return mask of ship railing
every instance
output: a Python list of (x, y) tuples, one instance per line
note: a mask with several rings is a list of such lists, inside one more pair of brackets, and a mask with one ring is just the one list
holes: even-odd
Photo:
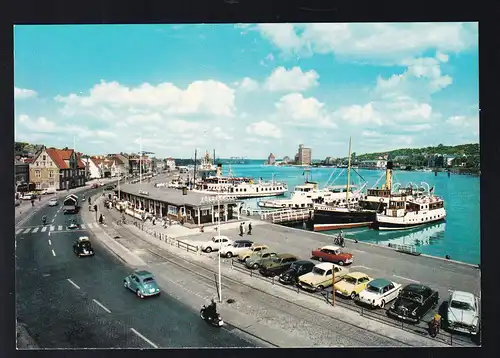
[(310, 215), (310, 209), (286, 209), (284, 210), (280, 210), (267, 213), (261, 215), (261, 220), (271, 220), (271, 222), (276, 223), (296, 221), (299, 221), (308, 219)]

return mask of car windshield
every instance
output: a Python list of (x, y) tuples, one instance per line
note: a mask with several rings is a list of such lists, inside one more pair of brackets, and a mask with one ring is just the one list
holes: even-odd
[(82, 248), (90, 248), (91, 246), (90, 242), (81, 242), (81, 244), (80, 244)]
[(296, 270), (301, 266), (296, 262), (295, 262), (291, 264), (290, 269), (291, 270)]
[(353, 277), (348, 276), (344, 278), (345, 282), (351, 284), (355, 285), (356, 283), (357, 285), (357, 279)]
[(422, 302), (422, 296), (419, 294), (411, 291), (407, 291), (403, 290), (400, 295), (401, 295), (401, 297), (414, 301), (418, 302)]
[(154, 283), (154, 278), (152, 277), (146, 277), (148, 278), (144, 278), (143, 281), (144, 284), (150, 284)]
[(366, 289), (367, 291), (375, 293), (381, 293), (381, 288), (370, 285), (368, 285)]
[(450, 307), (453, 308), (463, 310), (470, 310), (472, 311), (473, 309), (469, 303), (465, 302), (457, 301), (458, 300), (453, 300), (452, 302), (451, 300)]
[(322, 269), (317, 267), (314, 267), (312, 271), (313, 274), (315, 274), (323, 276), (325, 272), (326, 271)]

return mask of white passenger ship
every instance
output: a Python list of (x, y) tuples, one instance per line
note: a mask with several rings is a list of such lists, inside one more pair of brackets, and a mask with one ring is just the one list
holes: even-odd
[(396, 230), (411, 229), (432, 223), (441, 221), (446, 218), (446, 212), (443, 199), (431, 194), (431, 189), (427, 194), (417, 197), (412, 196), (408, 197), (404, 195), (399, 197), (392, 197), (389, 204), (382, 214), (377, 214), (377, 219), (374, 224), (374, 228), (380, 230)]

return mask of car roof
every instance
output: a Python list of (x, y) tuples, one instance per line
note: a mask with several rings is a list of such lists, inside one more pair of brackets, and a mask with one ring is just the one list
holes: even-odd
[(213, 236), (212, 239), (218, 239), (225, 238), (229, 240), (230, 239), (226, 236), (222, 235), (215, 235), (217, 236)]
[(253, 242), (250, 240), (237, 240), (233, 242), (236, 243), (248, 243), (252, 244)]
[(316, 264), (315, 267), (322, 269), (326, 271), (331, 269), (337, 265), (332, 264), (334, 263), (322, 262), (324, 263)]
[(336, 250), (340, 249), (340, 247), (339, 246), (327, 245), (328, 246), (324, 246), (320, 249)]
[(299, 260), (294, 263), (296, 265), (301, 265), (310, 264), (315, 265), (312, 261), (304, 260)]
[(253, 243), (252, 246), (253, 247), (268, 247), (268, 245), (264, 244), (257, 243)]
[(386, 279), (381, 278), (377, 278), (369, 283), (370, 286), (378, 288), (382, 288), (390, 284), (392, 284), (392, 282)]
[(463, 302), (467, 302), (473, 304), (475, 296), (471, 293), (463, 291), (453, 291), (452, 294), (451, 299)]
[(86, 236), (81, 236), (83, 237), (79, 237), (78, 240), (79, 242), (90, 241), (88, 237)]
[(364, 273), (360, 272), (351, 272), (353, 273), (350, 273), (346, 276), (354, 277), (352, 278), (358, 279), (364, 277), (368, 277), (368, 275)]
[(402, 291), (406, 291), (413, 292), (420, 294), (423, 294), (425, 291), (431, 289), (427, 286), (419, 284), (412, 283), (410, 284), (409, 284), (404, 287), (403, 287)]
[(280, 253), (282, 254), (278, 254), (278, 257), (283, 259), (285, 258), (289, 258), (293, 257), (295, 258), (298, 256), (288, 253)]
[(135, 271), (134, 274), (142, 278), (153, 277), (152, 273), (148, 271), (144, 270), (139, 270), (141, 271)]

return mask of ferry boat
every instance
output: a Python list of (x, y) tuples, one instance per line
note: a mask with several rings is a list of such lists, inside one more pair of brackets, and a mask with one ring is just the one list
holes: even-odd
[(378, 230), (400, 230), (416, 228), (432, 223), (443, 221), (446, 217), (446, 211), (444, 207), (444, 200), (441, 198), (432, 194), (430, 189), (427, 195), (416, 197), (407, 197), (406, 195), (391, 198), (388, 206), (383, 213), (378, 213), (373, 227)]
[[(208, 151), (206, 151), (206, 152), (200, 163), (200, 164), (196, 169), (196, 176), (204, 180), (209, 177), (216, 175), (217, 171), (217, 167), (214, 162), (215, 158), (214, 159), (214, 160), (211, 159)], [(214, 155), (215, 157), (215, 152)]]

